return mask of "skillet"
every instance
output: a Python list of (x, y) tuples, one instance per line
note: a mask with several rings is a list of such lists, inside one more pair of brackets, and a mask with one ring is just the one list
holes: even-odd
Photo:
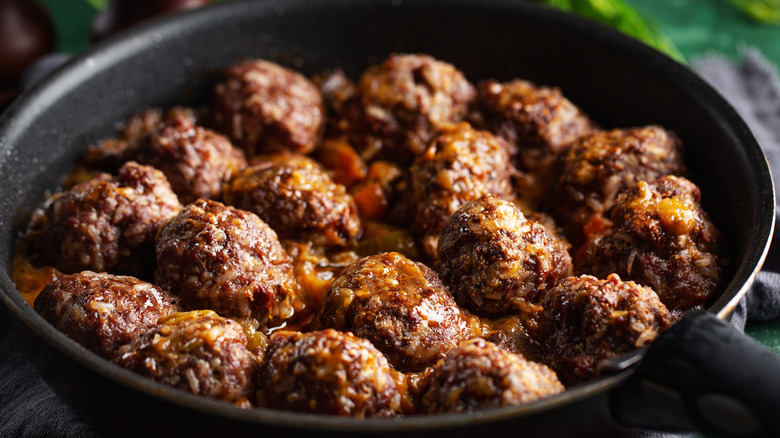
[[(727, 318), (762, 266), (774, 228), (775, 202), (773, 186), (766, 160), (755, 140), (731, 107), (691, 71), (640, 43), (591, 22), (517, 0), (318, 0), (237, 0), (146, 23), (93, 47), (17, 100), (0, 122), (0, 288), (30, 360), (61, 398), (108, 435), (199, 436), (209, 434), (287, 436), (353, 434), (443, 436), (491, 433), (530, 436), (632, 436), (639, 432), (629, 426), (677, 430), (698, 427), (718, 433), (763, 436), (780, 434), (774, 411), (778, 405), (780, 365), (774, 355), (756, 348), (717, 320)], [(30, 214), (58, 184), (89, 143), (114, 134), (116, 125), (141, 108), (206, 103), (222, 67), (244, 58), (267, 58), (310, 75), (340, 66), (351, 78), (393, 52), (424, 52), (459, 67), (472, 82), (491, 77), (503, 81), (519, 77), (559, 88), (605, 128), (658, 124), (675, 131), (684, 142), (691, 177), (702, 189), (704, 206), (730, 243), (727, 286), (709, 307), (710, 313), (695, 313), (658, 340), (651, 348), (607, 363), (602, 377), (553, 397), (520, 406), (473, 413), (385, 420), (356, 420), (265, 410), (246, 410), (165, 387), (124, 370), (92, 354), (50, 326), (23, 301), (10, 279), (15, 239)], [(710, 367), (687, 370), (690, 358)]]

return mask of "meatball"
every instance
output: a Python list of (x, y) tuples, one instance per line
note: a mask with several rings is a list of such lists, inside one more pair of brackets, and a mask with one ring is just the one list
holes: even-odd
[(128, 141), (132, 143), (140, 140), (162, 129), (165, 123), (178, 119), (185, 119), (191, 124), (197, 124), (200, 118), (198, 112), (192, 108), (183, 106), (176, 106), (164, 113), (156, 109), (150, 109), (144, 110), (130, 117), (120, 131), (120, 138)]
[(693, 183), (682, 177), (667, 176), (650, 183), (641, 181), (619, 196), (611, 215), (613, 226), (590, 238), (578, 258), (578, 271), (588, 272), (596, 276), (605, 276), (612, 273), (651, 287), (670, 310), (682, 311), (701, 306), (715, 294), (721, 282), (722, 275), (717, 252), (719, 248), (719, 233), (700, 206), (700, 191)]
[(164, 113), (157, 109), (146, 109), (131, 116), (119, 131), (118, 137), (105, 139), (96, 144), (89, 147), (85, 155), (77, 166), (75, 173), (97, 169), (109, 172), (115, 172), (124, 162), (135, 159), (131, 156), (136, 152), (142, 142), (165, 126), (166, 122), (178, 119), (186, 120), (191, 124), (197, 123), (198, 116), (193, 108), (177, 106)]
[(236, 175), (225, 185), (223, 199), (225, 203), (250, 211), (256, 214), (273, 228), (280, 237), (312, 242), (318, 245), (329, 246), (345, 246), (355, 241), (360, 231), (360, 221), (355, 203), (342, 184), (335, 183), (316, 162), (303, 156), (299, 156), (295, 159), (261, 163), (251, 166)]
[(583, 242), (583, 227), (592, 217), (610, 211), (618, 194), (638, 181), (655, 179), (668, 174), (680, 174), (684, 172), (680, 141), (673, 133), (656, 126), (595, 132), (576, 141), (562, 158), (562, 169), (549, 200), (549, 209), (560, 222), (569, 240), (578, 245)]
[(61, 331), (88, 349), (106, 358), (111, 358), (118, 347), (131, 341), (156, 324), (158, 318), (174, 311), (169, 296), (155, 285), (127, 276), (116, 276), (109, 274), (85, 271), (77, 274), (64, 275), (57, 280), (47, 285), (34, 301), (34, 308), (45, 319)]
[(544, 310), (543, 324), (545, 336), (542, 342), (547, 358), (546, 363), (555, 370), (564, 384), (571, 385), (597, 377), (599, 362), (647, 345), (672, 324), (672, 316), (653, 290), (630, 281), (624, 282), (617, 275), (611, 274), (604, 281), (588, 275), (567, 278), (546, 294), (543, 304)]
[(131, 161), (153, 166), (163, 172), (182, 203), (188, 203), (200, 198), (220, 198), (222, 183), (234, 173), (247, 166), (243, 151), (234, 147), (226, 137), (196, 124), (198, 118), (192, 109), (185, 107), (175, 107), (163, 115), (159, 110), (145, 110), (131, 117), (121, 131), (119, 137), (104, 140), (90, 148), (69, 179), (75, 181), (97, 169), (113, 172), (124, 162)]
[(494, 344), (478, 338), (461, 343), (459, 347), (449, 352), (445, 358), (437, 363), (430, 378), (430, 387), (423, 397), (421, 405), (427, 413), (472, 411), (504, 406), (518, 405), (563, 392), (564, 388), (554, 372), (544, 365), (527, 360), (521, 355), (504, 351)]
[(503, 146), (503, 142), (488, 132), (475, 130), (467, 122), (445, 128), (443, 133), (435, 138), (425, 152), (416, 159), (409, 170), (406, 187), (399, 206), (400, 216), (411, 217), (411, 231), (419, 240), (424, 251), (435, 261), (437, 253), (436, 249), (440, 233), (452, 214), (465, 203), (486, 194), (492, 194), (498, 196), (510, 196), (512, 189), (510, 180), (511, 168), (508, 156)]
[(332, 284), (319, 315), (320, 326), (351, 332), (372, 342), (388, 359), (395, 368), (403, 372), (418, 371), (433, 364), (461, 341), (473, 336), (477, 322), (462, 313), (434, 271), (420, 263), (412, 261), (397, 253), (392, 252), (366, 257), (350, 265)]
[(384, 355), (369, 342), (350, 333), (343, 333), (330, 329), (308, 333), (292, 332), (277, 332), (272, 335), (265, 359), (259, 374), (258, 405), (266, 408), (356, 417), (389, 417), (400, 413), (406, 404), (406, 385), (402, 374), (392, 369)]
[(442, 232), (438, 248), (441, 265), (440, 270), (443, 280), (450, 288), (458, 303), (481, 315), (494, 316), (517, 312), (532, 318), (541, 311), (538, 304), (544, 292), (572, 273), (572, 262), (564, 244), (548, 232), (544, 226), (527, 218), (510, 202), (491, 196), (484, 196), (466, 204), (455, 213)]
[(116, 177), (105, 174), (99, 174), (91, 180), (78, 184), (67, 191), (53, 196), (33, 222), (35, 229), (30, 236), (34, 241), (33, 255), (42, 263), (54, 266), (66, 273), (75, 273), (83, 270), (106, 271), (139, 275), (145, 270), (145, 263), (152, 251), (155, 234), (160, 225), (178, 213), (182, 207), (164, 175), (156, 169), (133, 162), (127, 162), (119, 171)]
[(506, 140), (511, 156), (516, 159), (517, 166), (524, 171), (538, 171), (550, 165), (551, 161), (574, 141), (593, 130), (594, 125), (587, 116), (561, 94), (558, 88), (540, 87), (531, 82), (517, 79), (506, 83), (500, 83), (491, 79), (479, 84), (477, 98), (474, 106), (476, 110), (471, 119), (475, 125), (482, 129), (486, 129)]
[(261, 153), (284, 151), (307, 153), (313, 151), (319, 142), (324, 128), (325, 115), (322, 96), (317, 86), (300, 74), (271, 62), (263, 60), (249, 60), (230, 66), (225, 72), (225, 79), (216, 86), (214, 95), (213, 118), (216, 129), (227, 134), (237, 146), (242, 147), (249, 158)]
[(426, 55), (406, 54), (393, 54), (380, 64), (368, 68), (361, 76), (354, 97), (344, 104), (335, 124), (336, 132), (345, 135), (366, 160), (382, 159), (396, 162), (402, 165), (407, 165), (423, 152), (437, 130), (447, 124), (460, 121), (465, 115), (469, 104), (476, 94), (475, 89), (455, 67)]
[(187, 206), (160, 230), (156, 243), (157, 269), (155, 275), (157, 284), (179, 298), (179, 303), (186, 309), (211, 309), (225, 317), (254, 317), (264, 325), (277, 324), (292, 316), (294, 302), (298, 287), (294, 280), (291, 260), (282, 247), (274, 231), (254, 214), (227, 206), (215, 201), (201, 199)]
[(213, 131), (193, 124), (191, 120), (183, 116), (176, 116), (167, 121), (160, 130), (148, 136), (131, 155), (131, 158), (141, 163), (151, 165), (163, 172), (182, 203), (187, 204), (199, 198), (209, 198), (214, 199), (220, 197), (223, 182), (247, 165), (242, 151), (234, 147), (226, 137)]
[(201, 395), (245, 406), (254, 400), (258, 365), (255, 358), (246, 348), (247, 338), (240, 325), (232, 320), (221, 317), (208, 309), (188, 312), (174, 313), (160, 319), (159, 324), (119, 349), (113, 359), (114, 362), (132, 371), (161, 383)]

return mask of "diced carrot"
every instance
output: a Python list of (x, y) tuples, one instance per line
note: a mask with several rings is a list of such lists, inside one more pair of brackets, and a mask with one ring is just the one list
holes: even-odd
[(365, 163), (360, 156), (345, 139), (326, 139), (320, 148), (319, 159), (326, 168), (333, 171), (333, 177), (334, 181), (349, 187), (365, 178), (367, 172)]
[(380, 184), (374, 182), (370, 182), (357, 188), (353, 193), (354, 198), (361, 216), (371, 219), (375, 219), (381, 217), (387, 212), (388, 206), (388, 202)]

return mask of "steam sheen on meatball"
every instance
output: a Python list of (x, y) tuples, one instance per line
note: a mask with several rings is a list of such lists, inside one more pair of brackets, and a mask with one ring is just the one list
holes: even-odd
[(336, 131), (345, 136), (367, 161), (378, 159), (391, 161), (404, 165), (411, 163), (416, 156), (422, 153), (437, 130), (447, 124), (460, 121), (466, 113), (468, 104), (475, 96), (475, 89), (455, 67), (426, 55), (406, 54), (393, 54), (380, 64), (370, 67), (362, 74), (354, 97), (344, 104), (336, 123)]
[(45, 264), (52, 265), (66, 273), (75, 273), (83, 270), (104, 271), (138, 274), (142, 273), (145, 256), (152, 251), (155, 234), (159, 226), (178, 212), (181, 206), (164, 175), (156, 169), (133, 162), (127, 162), (115, 178), (107, 174), (99, 174), (91, 180), (76, 185), (69, 190), (55, 195), (48, 201), (42, 214), (36, 221), (40, 221), (40, 228), (31, 233), (36, 258)]
[(211, 309), (224, 316), (257, 318), (263, 325), (276, 324), (292, 316), (294, 300), (298, 287), (294, 280), (291, 260), (282, 248), (274, 231), (254, 214), (227, 206), (215, 201), (201, 199), (187, 206), (161, 229), (156, 244), (157, 261), (156, 282), (177, 298), (184, 309)]
[(571, 275), (572, 267), (571, 259), (564, 245), (540, 224), (528, 219), (510, 202), (491, 196), (484, 196), (466, 204), (455, 213), (443, 230), (438, 249), (441, 262), (440, 270), (443, 280), (450, 288), (458, 303), (481, 315), (494, 316), (510, 313), (520, 313), (533, 319), (541, 310), (538, 305), (543, 292), (564, 278)]
[(238, 404), (246, 408), (253, 399), (258, 365), (254, 357), (246, 348), (247, 342), (246, 335), (239, 324), (229, 319), (220, 317), (209, 310), (174, 313), (160, 319), (159, 324), (119, 350), (112, 361), (130, 370), (159, 382), (200, 395)]
[(561, 224), (569, 240), (576, 244), (581, 244), (583, 240), (583, 227), (592, 217), (608, 212), (613, 206), (618, 194), (638, 181), (650, 181), (664, 175), (684, 173), (680, 141), (673, 133), (656, 126), (636, 128), (594, 132), (576, 141), (562, 158), (562, 169), (553, 190), (553, 196), (549, 198), (551, 212)]
[(521, 355), (505, 351), (494, 344), (478, 338), (464, 342), (456, 349), (450, 351), (445, 358), (437, 363), (430, 378), (430, 386), (422, 399), (421, 408), (428, 413), (476, 411), (502, 406), (519, 405), (562, 392), (564, 388), (554, 372), (544, 365), (527, 360)]
[(432, 259), (436, 259), (436, 248), (440, 233), (452, 214), (462, 205), (485, 194), (492, 194), (498, 196), (509, 196), (512, 189), (510, 179), (511, 169), (508, 156), (501, 140), (486, 131), (476, 130), (466, 123), (461, 123), (446, 128), (414, 162), (409, 171), (406, 188), (399, 206), (403, 214), (411, 218), (411, 229), (421, 242), (423, 248)]
[(271, 336), (265, 360), (259, 374), (258, 406), (267, 408), (356, 417), (388, 417), (400, 413), (405, 406), (406, 386), (403, 376), (392, 369), (384, 355), (369, 342), (348, 333), (343, 333), (330, 329), (308, 333), (292, 332), (277, 332)]
[(720, 285), (721, 271), (717, 254), (719, 247), (719, 233), (700, 206), (700, 191), (693, 183), (682, 177), (666, 176), (652, 182), (640, 181), (618, 197), (611, 215), (613, 225), (590, 239), (581, 251), (582, 256), (577, 269), (601, 277), (613, 272), (624, 278), (652, 287), (670, 310), (682, 311), (704, 305), (707, 299), (713, 296)]
[(223, 197), (225, 203), (250, 211), (256, 214), (275, 230), (279, 237), (312, 242), (318, 245), (331, 246), (345, 246), (355, 241), (360, 231), (360, 221), (355, 203), (344, 187), (334, 182), (317, 163), (303, 156), (298, 156), (290, 160), (279, 159), (275, 162), (264, 162), (251, 166), (233, 177), (225, 187)]
[(624, 282), (617, 275), (611, 274), (604, 281), (588, 275), (567, 278), (546, 294), (543, 304), (545, 313), (543, 324), (545, 335), (543, 346), (547, 353), (547, 364), (554, 369), (564, 384), (571, 385), (598, 377), (598, 363), (642, 347), (650, 343), (672, 324), (672, 316), (653, 290), (630, 281)]
[(127, 276), (116, 276), (109, 274), (85, 271), (77, 274), (65, 275), (47, 285), (34, 301), (34, 308), (45, 319), (61, 331), (88, 349), (106, 358), (111, 358), (118, 347), (131, 341), (156, 324), (158, 318), (174, 311), (169, 296), (155, 285)]
[(420, 263), (412, 261), (397, 253), (391, 252), (363, 258), (350, 265), (332, 284), (319, 315), (320, 326), (351, 332), (372, 342), (388, 359), (395, 368), (401, 371), (418, 371), (433, 364), (461, 341), (472, 336), (475, 330), (474, 321), (462, 313), (434, 271)]
[(231, 66), (225, 70), (225, 79), (216, 86), (213, 110), (214, 124), (218, 130), (227, 134), (237, 146), (243, 148), (249, 158), (262, 153), (285, 151), (308, 153), (314, 150), (319, 143), (324, 126), (324, 111), (323, 100), (319, 90), (310, 80), (298, 73), (271, 62), (263, 60), (249, 60)]

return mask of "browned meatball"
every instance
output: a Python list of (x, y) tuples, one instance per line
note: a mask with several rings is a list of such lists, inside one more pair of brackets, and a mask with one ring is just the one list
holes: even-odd
[(140, 143), (164, 127), (167, 122), (177, 119), (185, 120), (191, 124), (197, 123), (198, 115), (191, 107), (175, 107), (164, 113), (158, 109), (145, 109), (131, 116), (121, 128), (118, 137), (105, 139), (89, 147), (86, 154), (78, 165), (76, 171), (97, 169), (109, 172), (113, 172), (126, 161), (133, 160), (132, 156), (139, 147)]
[(215, 201), (201, 199), (187, 206), (160, 230), (156, 243), (157, 264), (156, 283), (179, 298), (183, 309), (211, 309), (224, 316), (257, 318), (264, 326), (278, 323), (292, 316), (294, 300), (298, 287), (294, 280), (292, 263), (282, 247), (274, 231), (254, 214), (227, 206)]
[(717, 252), (719, 245), (719, 233), (700, 206), (700, 191), (693, 183), (682, 177), (667, 176), (650, 183), (641, 181), (619, 196), (611, 215), (613, 225), (589, 240), (578, 257), (578, 271), (591, 273), (596, 276), (605, 276), (612, 273), (651, 287), (658, 293), (662, 302), (671, 310), (681, 311), (704, 305), (706, 301), (716, 293), (722, 278)]
[(462, 206), (452, 217), (442, 232), (438, 249), (441, 262), (440, 270), (443, 280), (450, 288), (458, 303), (481, 315), (494, 316), (510, 313), (518, 313), (533, 319), (541, 310), (538, 304), (544, 292), (572, 273), (572, 262), (564, 244), (548, 232), (544, 226), (527, 218), (510, 202), (491, 196), (484, 196)]
[(129, 157), (141, 163), (151, 165), (163, 172), (182, 203), (187, 204), (199, 198), (219, 198), (223, 182), (247, 165), (242, 151), (233, 147), (227, 138), (215, 132), (193, 124), (191, 120), (182, 116), (176, 116), (168, 120), (160, 129), (147, 137)]
[(564, 388), (554, 372), (544, 365), (527, 360), (521, 355), (507, 352), (490, 342), (477, 338), (462, 343), (435, 366), (430, 382), (430, 387), (422, 399), (421, 407), (426, 413), (475, 411), (504, 406), (518, 405), (563, 392)]
[(258, 406), (276, 409), (356, 417), (388, 417), (400, 413), (405, 405), (406, 385), (402, 374), (393, 370), (384, 355), (369, 342), (348, 333), (343, 333), (330, 329), (308, 333), (292, 332), (280, 332), (272, 334), (266, 357), (259, 374)]
[(118, 347), (131, 341), (156, 324), (158, 318), (174, 311), (169, 296), (155, 285), (130, 277), (84, 271), (77, 274), (65, 275), (53, 282), (48, 284), (34, 302), (34, 308), (45, 319), (61, 331), (88, 349), (107, 358), (111, 358)]
[(383, 159), (406, 165), (412, 162), (416, 156), (422, 153), (437, 130), (447, 124), (460, 121), (466, 113), (468, 104), (475, 96), (475, 89), (455, 67), (426, 55), (406, 54), (393, 54), (380, 64), (370, 67), (362, 74), (354, 97), (344, 104), (335, 126), (337, 132), (343, 133), (366, 160)]
[(576, 244), (581, 244), (583, 240), (583, 226), (594, 216), (610, 211), (618, 194), (638, 181), (655, 179), (661, 176), (684, 173), (680, 141), (673, 133), (656, 126), (635, 128), (595, 132), (576, 141), (562, 159), (562, 169), (553, 193), (549, 198), (549, 209), (560, 222), (569, 240)]
[(120, 132), (119, 137), (104, 140), (90, 148), (69, 180), (75, 180), (97, 169), (112, 172), (125, 161), (133, 161), (155, 167), (163, 172), (182, 203), (188, 203), (202, 197), (215, 199), (220, 196), (223, 182), (233, 174), (246, 166), (246, 160), (242, 151), (234, 147), (225, 136), (197, 125), (197, 117), (193, 109), (185, 107), (175, 107), (164, 114), (158, 110), (145, 110), (131, 117)]
[(223, 199), (225, 203), (250, 211), (256, 214), (273, 228), (280, 237), (312, 242), (318, 245), (331, 246), (345, 246), (355, 241), (360, 231), (360, 221), (355, 203), (342, 184), (335, 183), (316, 162), (303, 156), (293, 159), (262, 163), (251, 166), (238, 173), (225, 185)]
[(192, 124), (197, 124), (200, 118), (198, 112), (193, 108), (182, 106), (176, 106), (165, 112), (155, 109), (148, 109), (135, 114), (129, 118), (120, 131), (120, 139), (126, 140), (132, 143), (160, 130), (166, 123), (175, 119), (185, 119)]
[(35, 255), (42, 263), (52, 265), (67, 273), (75, 273), (83, 270), (104, 271), (141, 274), (145, 260), (152, 251), (155, 234), (159, 226), (178, 212), (182, 208), (164, 175), (159, 170), (130, 161), (120, 169), (116, 178), (104, 173), (54, 196), (48, 201), (39, 221), (40, 228), (31, 235), (34, 240)]
[(399, 205), (400, 214), (411, 218), (411, 229), (431, 259), (436, 260), (436, 249), (440, 233), (452, 214), (465, 203), (486, 194), (492, 194), (498, 196), (509, 196), (512, 190), (510, 181), (511, 167), (502, 141), (488, 132), (476, 130), (466, 123), (461, 123), (447, 128), (433, 140), (427, 150), (414, 161), (408, 173), (407, 185)]
[(474, 124), (483, 129), (487, 129), (507, 141), (510, 153), (522, 171), (537, 171), (539, 167), (549, 166), (550, 162), (573, 142), (594, 129), (594, 125), (587, 116), (561, 94), (560, 89), (540, 86), (528, 81), (517, 79), (503, 84), (491, 79), (479, 84), (477, 98), (475, 104), (476, 113), (471, 118)]
[(223, 318), (208, 309), (188, 312), (174, 313), (160, 319), (159, 323), (132, 342), (120, 348), (114, 357), (114, 362), (132, 371), (164, 384), (197, 394), (245, 406), (254, 399), (255, 384), (258, 365), (255, 358), (246, 348), (247, 340), (244, 332), (239, 324), (227, 318)]
[(462, 313), (434, 271), (420, 263), (412, 261), (397, 253), (392, 252), (366, 257), (350, 265), (332, 284), (319, 315), (320, 326), (345, 331), (352, 331), (356, 335), (369, 340), (384, 354), (395, 368), (404, 371), (420, 371), (425, 367), (433, 364), (461, 341), (473, 335), (475, 321)]
[(214, 123), (217, 129), (226, 134), (251, 157), (260, 153), (287, 151), (306, 153), (313, 151), (319, 142), (324, 126), (324, 113), (323, 100), (319, 90), (311, 81), (298, 73), (271, 62), (263, 60), (249, 60), (227, 67), (224, 80), (216, 86), (213, 110)]
[(556, 371), (562, 382), (571, 385), (597, 377), (599, 362), (647, 345), (672, 324), (672, 316), (653, 290), (630, 281), (624, 282), (617, 275), (611, 274), (604, 281), (588, 275), (567, 278), (546, 294), (543, 304), (545, 310), (543, 346), (547, 355), (547, 364)]

